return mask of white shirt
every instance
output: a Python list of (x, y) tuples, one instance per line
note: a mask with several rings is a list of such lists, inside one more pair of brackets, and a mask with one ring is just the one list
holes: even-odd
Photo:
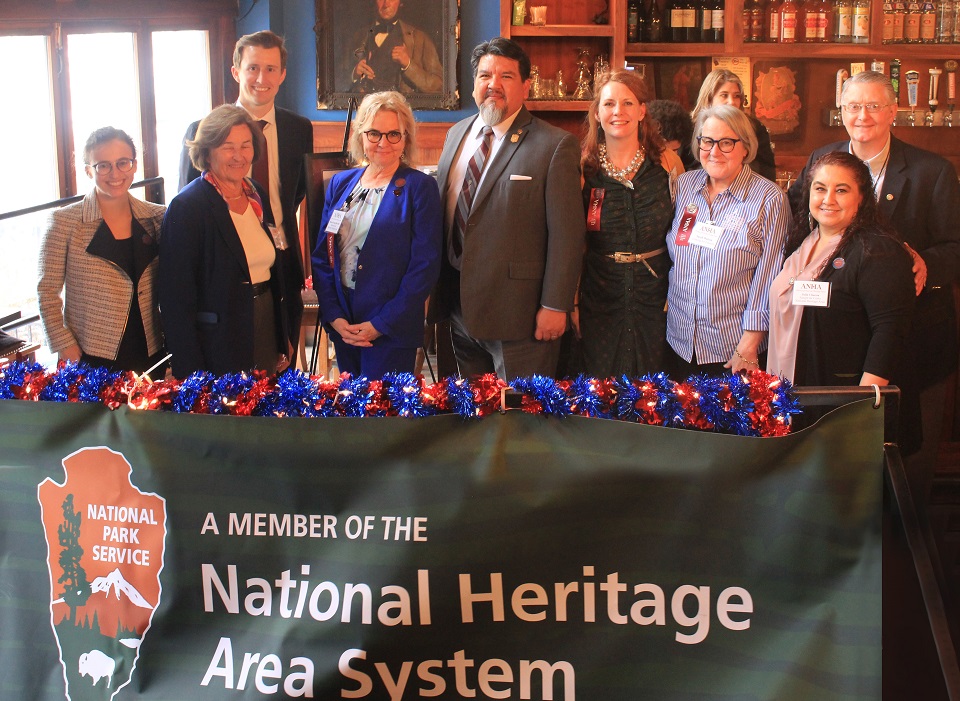
[[(276, 121), (276, 109), (274, 105), (266, 114), (259, 118), (251, 114), (251, 118), (256, 122), (262, 120), (267, 122), (263, 129), (263, 133), (266, 141), (270, 181), (269, 185), (270, 201), (270, 207), (274, 217), (276, 227), (283, 232), (285, 239), (290, 242), (291, 238), (284, 229), (283, 214), (280, 200), (279, 151)], [(247, 176), (252, 177), (252, 166)], [(238, 100), (237, 106), (244, 107)]]

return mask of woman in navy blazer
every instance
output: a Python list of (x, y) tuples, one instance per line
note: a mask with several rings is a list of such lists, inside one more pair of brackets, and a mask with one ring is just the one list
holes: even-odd
[(361, 103), (350, 140), (350, 156), (366, 165), (334, 175), (327, 194), (317, 246), (313, 254), (314, 287), (318, 296), (321, 319), (335, 345), (339, 370), (376, 379), (388, 372), (413, 372), (417, 350), (423, 343), (426, 298), (439, 276), (442, 241), (442, 215), (438, 186), (433, 178), (409, 166), (415, 143), (415, 123), (411, 109), (402, 94), (390, 91), (367, 95)]
[(255, 135), (253, 123), (243, 108), (222, 104), (201, 121), (195, 141), (189, 142), (191, 157), (203, 173), (171, 201), (162, 224), (159, 251), (159, 295), (161, 318), (174, 375), (180, 379), (199, 369), (219, 374), (249, 370), (256, 367), (271, 373), (286, 369), (290, 352), (287, 329), (292, 294), (299, 296), (299, 290), (285, 289), (280, 252), (264, 220), (261, 196), (247, 176), (252, 162), (266, 150)]

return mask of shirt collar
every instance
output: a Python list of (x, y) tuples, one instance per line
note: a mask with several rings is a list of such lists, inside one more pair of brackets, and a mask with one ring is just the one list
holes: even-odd
[[(497, 141), (501, 140), (504, 136), (511, 128), (522, 107), (515, 112), (504, 119), (499, 124), (491, 126)], [(478, 114), (471, 129), (472, 138), (479, 140), (481, 138), (483, 127), (486, 126)]]
[[(888, 132), (885, 145), (878, 153), (868, 160), (863, 160), (870, 170), (872, 178), (875, 183), (883, 171), (887, 163), (891, 145), (891, 136)], [(852, 142), (848, 142), (848, 151), (851, 155), (855, 155), (852, 149)]]
[[(742, 169), (727, 190), (733, 196), (742, 201), (746, 200), (748, 193), (748, 184), (752, 176), (752, 170), (748, 164), (744, 164)], [(701, 168), (691, 172), (698, 174), (696, 176), (695, 190), (701, 191), (706, 188), (708, 175), (704, 169)]]
[[(275, 127), (276, 123), (276, 108), (274, 104), (262, 117), (258, 118), (248, 112), (251, 118), (255, 121), (263, 120)], [(239, 100), (235, 104), (237, 106), (245, 109)]]

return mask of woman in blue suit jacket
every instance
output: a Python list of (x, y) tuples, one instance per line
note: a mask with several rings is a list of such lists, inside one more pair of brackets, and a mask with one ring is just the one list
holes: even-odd
[(408, 165), (415, 145), (415, 123), (411, 109), (402, 94), (390, 91), (367, 95), (361, 103), (350, 142), (350, 152), (355, 161), (365, 161), (367, 165), (335, 175), (327, 193), (317, 247), (313, 254), (314, 287), (318, 296), (321, 318), (335, 345), (339, 370), (376, 379), (388, 372), (413, 372), (417, 350), (423, 341), (426, 298), (439, 276), (442, 242), (442, 217), (439, 191), (434, 179)]

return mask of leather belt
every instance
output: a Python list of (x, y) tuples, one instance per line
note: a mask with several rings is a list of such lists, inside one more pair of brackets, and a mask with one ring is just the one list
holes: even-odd
[(270, 288), (270, 284), (268, 280), (264, 282), (256, 283), (251, 284), (254, 298), (261, 296), (266, 293)]
[(649, 259), (657, 256), (667, 251), (665, 246), (653, 251), (642, 253), (616, 252), (612, 254), (606, 254), (606, 257), (613, 259), (617, 263), (624, 263), (629, 264), (643, 262)]

